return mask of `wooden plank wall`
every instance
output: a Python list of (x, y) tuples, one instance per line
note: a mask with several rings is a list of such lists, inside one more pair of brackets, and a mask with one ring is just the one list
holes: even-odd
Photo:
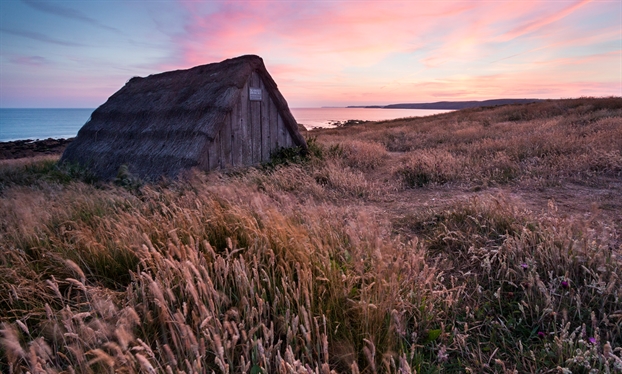
[(270, 152), (272, 152), (278, 148), (278, 119), (280, 116), (276, 106), (272, 100), (270, 100)]
[(232, 129), (233, 115), (229, 114), (226, 119), (224, 124), (221, 130), (221, 135), (220, 137), (222, 142), (221, 147), (221, 154), (220, 167), (225, 168), (233, 165), (232, 152), (232, 139), (233, 141)]
[(252, 159), (250, 148), (250, 142), (249, 109), (249, 82), (247, 81), (240, 93), (240, 99), (233, 111), (235, 115), (232, 119), (232, 165), (236, 166), (251, 165)]
[(257, 164), (262, 162), (262, 141), (261, 137), (262, 133), (261, 108), (262, 102), (266, 100), (266, 93), (258, 73), (253, 72), (250, 79), (250, 87), (262, 89), (262, 101), (249, 101), (250, 107), (250, 142), (249, 146), (251, 153), (251, 164)]
[(261, 161), (264, 162), (270, 159), (271, 148), (270, 147), (271, 137), (270, 124), (272, 120), (271, 113), (271, 105), (274, 105), (271, 99), (265, 90), (265, 86), (261, 80), (262, 91), (266, 93), (266, 99), (262, 100), (261, 105)]
[[(234, 106), (231, 113), (227, 116), (222, 127), (209, 148), (208, 162), (210, 170), (222, 168), (251, 165), (268, 161), (272, 152), (281, 147), (290, 147), (294, 145), (293, 139), (283, 120), (275, 104), (266, 90), (265, 84), (258, 74), (253, 73), (241, 91), (239, 100)], [(249, 94), (249, 87), (262, 88), (262, 101), (250, 101)]]
[(209, 149), (208, 153), (209, 155), (209, 159), (208, 170), (212, 170), (220, 167), (220, 162), (221, 156), (220, 152), (221, 144), (221, 137), (222, 129), (217, 135)]

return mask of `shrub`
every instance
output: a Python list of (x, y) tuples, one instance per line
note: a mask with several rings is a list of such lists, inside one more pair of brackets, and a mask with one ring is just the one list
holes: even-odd
[(58, 156), (39, 156), (38, 157), (10, 160), (0, 160), (0, 193), (7, 188), (15, 186), (27, 186), (40, 185), (44, 183), (60, 184), (65, 185), (73, 181), (81, 181), (86, 183), (93, 184), (99, 180), (87, 169), (77, 164), (68, 164), (58, 165)]
[(363, 170), (368, 170), (375, 169), (381, 166), (385, 163), (387, 156), (385, 148), (381, 145), (377, 143), (370, 143), (353, 140), (341, 143), (340, 146), (342, 150), (342, 156), (344, 159), (346, 164), (351, 167)]
[(455, 179), (460, 170), (460, 161), (448, 152), (444, 151), (426, 150), (419, 150), (417, 151), (409, 152), (406, 156), (402, 158), (400, 165), (396, 167), (394, 172), (407, 188), (412, 188), (423, 187), (429, 184), (434, 184), (441, 185), (446, 183)]

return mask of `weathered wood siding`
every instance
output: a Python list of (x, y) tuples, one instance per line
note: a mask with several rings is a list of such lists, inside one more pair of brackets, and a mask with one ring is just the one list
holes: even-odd
[[(281, 147), (294, 147), (294, 141), (290, 132), (284, 123), (283, 119), (259, 75), (253, 73), (240, 93), (240, 97), (230, 114), (226, 118), (219, 132), (207, 150), (206, 162), (201, 163), (203, 167), (212, 170), (218, 168), (223, 168), (252, 165), (268, 161), (272, 152)], [(262, 93), (261, 101), (250, 100), (249, 88), (261, 89)]]

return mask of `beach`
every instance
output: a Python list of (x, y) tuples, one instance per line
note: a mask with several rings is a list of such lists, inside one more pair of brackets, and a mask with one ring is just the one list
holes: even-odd
[(30, 157), (41, 155), (50, 155), (61, 154), (73, 138), (65, 139), (55, 139), (49, 138), (44, 140), (34, 140), (30, 139), (4, 142), (0, 142), (0, 160), (9, 159), (14, 159)]

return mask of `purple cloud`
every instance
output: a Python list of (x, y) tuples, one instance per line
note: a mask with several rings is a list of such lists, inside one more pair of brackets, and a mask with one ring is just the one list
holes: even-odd
[(14, 56), (9, 59), (10, 62), (13, 63), (21, 65), (36, 66), (36, 67), (41, 66), (49, 65), (51, 63), (43, 57), (39, 56)]
[(59, 6), (46, 1), (38, 0), (22, 0), (22, 2), (35, 9), (40, 11), (75, 20), (84, 22), (109, 31), (121, 32), (117, 29), (106, 25), (93, 18), (88, 16), (81, 12), (75, 9)]
[(83, 44), (72, 42), (54, 38), (39, 32), (23, 30), (9, 29), (5, 27), (0, 27), (0, 32), (10, 34), (27, 38), (38, 41), (59, 45), (65, 46), (80, 47), (86, 46)]

